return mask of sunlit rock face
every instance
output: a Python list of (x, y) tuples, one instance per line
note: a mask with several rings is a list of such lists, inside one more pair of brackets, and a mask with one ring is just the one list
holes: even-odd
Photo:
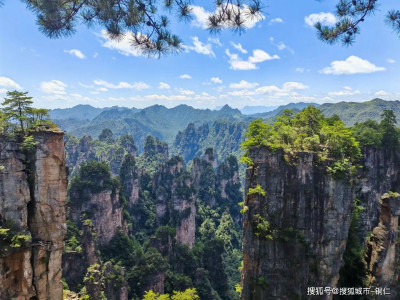
[(63, 132), (42, 131), (33, 134), (37, 144), (32, 151), (23, 153), (21, 149), (21, 144), (17, 141), (0, 137), (0, 163), (4, 168), (0, 173), (0, 226), (4, 229), (9, 229), (8, 236), (3, 235), (0, 247), (0, 299), (30, 299), (34, 296), (38, 299), (62, 299), (61, 266), (63, 248), (66, 231), (65, 214), (67, 179), (64, 150)]

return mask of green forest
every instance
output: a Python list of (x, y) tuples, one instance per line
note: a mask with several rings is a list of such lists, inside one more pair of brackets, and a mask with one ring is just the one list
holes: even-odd
[[(206, 123), (197, 128), (193, 123), (177, 134), (170, 153), (168, 143), (150, 135), (146, 136), (141, 152), (131, 134), (115, 135), (111, 128), (104, 128), (97, 137), (65, 135), (66, 156), (69, 173), (67, 204), (67, 234), (65, 239), (63, 280), (65, 297), (78, 297), (82, 299), (112, 299), (116, 294), (127, 293), (129, 299), (239, 299), (241, 290), (242, 246), (242, 214), (246, 214), (248, 208), (243, 207), (243, 179), (245, 166), (252, 168), (254, 164), (247, 153), (253, 148), (265, 148), (273, 152), (282, 150), (287, 164), (294, 164), (298, 153), (311, 152), (316, 154), (320, 162), (327, 163), (326, 173), (335, 178), (350, 177), (359, 171), (363, 148), (398, 149), (400, 133), (393, 110), (383, 110), (380, 122), (368, 120), (347, 127), (337, 114), (327, 118), (319, 107), (308, 106), (299, 112), (285, 109), (278, 114), (273, 122), (256, 119), (250, 122), (246, 131), (244, 122), (216, 121), (211, 127)], [(10, 137), (20, 139), (23, 151), (31, 151), (36, 145), (31, 134), (41, 130), (59, 130), (56, 124), (49, 120), (47, 109), (33, 109), (31, 98), (20, 92), (8, 92), (1, 111), (1, 134)], [(355, 235), (362, 206), (357, 201), (350, 229), (348, 249), (345, 254), (345, 267), (342, 271), (342, 284), (348, 282), (352, 272), (362, 264), (362, 248)], [(257, 224), (256, 235), (259, 239), (273, 240), (278, 233), (272, 230), (268, 221), (258, 214), (253, 221)], [(266, 192), (258, 185), (248, 190), (248, 195), (266, 196)], [(103, 215), (114, 215), (111, 224), (104, 223)], [(9, 230), (2, 227), (3, 236)], [(361, 274), (358, 282), (364, 282)]]

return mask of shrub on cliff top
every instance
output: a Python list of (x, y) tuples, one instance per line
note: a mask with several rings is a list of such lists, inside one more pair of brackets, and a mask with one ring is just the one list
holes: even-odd
[(336, 163), (342, 164), (347, 160), (350, 167), (361, 155), (361, 151), (357, 142), (351, 129), (345, 127), (343, 122), (336, 116), (328, 118), (323, 115), (319, 109), (313, 106), (309, 106), (302, 111), (296, 114), (289, 110), (285, 110), (281, 116), (277, 117), (277, 121), (271, 126), (262, 122), (261, 120), (256, 120), (250, 123), (245, 141), (242, 145), (242, 148), (247, 150), (253, 147), (267, 146), (273, 150), (280, 148), (284, 150), (286, 154), (292, 155), (301, 151), (317, 152), (323, 160), (327, 158), (335, 161), (331, 169), (335, 170)]
[(72, 201), (77, 197), (81, 199), (86, 199), (90, 196), (86, 193), (98, 193), (108, 189), (115, 192), (116, 188), (120, 185), (118, 180), (111, 177), (110, 167), (105, 162), (89, 161), (82, 164), (79, 171), (79, 175), (72, 179), (69, 192)]

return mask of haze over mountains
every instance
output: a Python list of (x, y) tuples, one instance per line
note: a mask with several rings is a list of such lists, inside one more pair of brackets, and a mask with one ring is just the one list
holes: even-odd
[(170, 109), (160, 105), (154, 105), (143, 109), (119, 107), (97, 108), (87, 105), (80, 105), (66, 109), (56, 109), (50, 111), (50, 117), (64, 130), (69, 134), (79, 137), (86, 135), (97, 137), (104, 128), (110, 128), (116, 137), (125, 134), (132, 134), (141, 152), (146, 135), (151, 135), (172, 144), (179, 132), (183, 132), (191, 122), (196, 127), (206, 124), (211, 127), (217, 121), (226, 121), (230, 123), (248, 123), (255, 119), (262, 119), (270, 123), (285, 109), (291, 109), (295, 111), (299, 111), (310, 105), (318, 106), (326, 116), (338, 115), (347, 126), (370, 119), (379, 121), (382, 113), (386, 108), (394, 111), (396, 116), (400, 116), (400, 101), (386, 101), (379, 98), (364, 102), (350, 102), (328, 103), (320, 105), (313, 103), (292, 103), (277, 107), (270, 106), (260, 107), (245, 106), (242, 110), (231, 108), (228, 104), (218, 110), (198, 109), (185, 105), (180, 105)]

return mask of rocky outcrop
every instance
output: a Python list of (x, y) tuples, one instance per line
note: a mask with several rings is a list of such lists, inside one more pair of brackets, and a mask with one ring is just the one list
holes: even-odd
[(364, 244), (366, 237), (374, 228), (378, 226), (380, 213), (380, 199), (387, 191), (400, 191), (400, 154), (398, 151), (372, 147), (364, 147), (363, 152), (362, 169), (360, 173), (358, 185), (359, 185), (359, 189), (357, 193), (357, 198), (359, 198), (364, 209), (360, 215), (360, 231), (358, 234), (361, 244)]
[(195, 191), (192, 182), (192, 180), (189, 174), (184, 174), (178, 178), (174, 183), (172, 190), (172, 210), (173, 216), (176, 216), (177, 220), (176, 236), (174, 237), (181, 243), (187, 245), (191, 248), (194, 246), (195, 238), (196, 224), (195, 220), (196, 214), (196, 208), (194, 196), (195, 196)]
[(120, 228), (126, 228), (123, 216), (123, 205), (120, 200), (119, 190), (115, 188), (116, 189), (106, 189), (97, 193), (90, 193), (87, 199), (83, 199), (71, 192), (70, 219), (77, 224), (83, 224), (86, 220), (90, 220), (98, 236), (98, 246), (107, 245)]
[(209, 148), (206, 152), (204, 159), (202, 159), (195, 157), (193, 160), (193, 164), (191, 169), (191, 173), (193, 178), (193, 183), (197, 190), (199, 199), (207, 205), (214, 207), (216, 203), (217, 178), (214, 169), (215, 162), (213, 153), (213, 149)]
[(400, 209), (400, 194), (391, 192), (383, 195), (380, 202), (380, 206), (379, 225), (373, 229), (371, 236), (367, 240), (365, 252), (365, 258), (367, 270), (368, 284), (374, 291), (377, 288), (385, 288), (390, 295), (378, 295), (376, 299), (398, 299), (398, 295), (400, 288), (399, 276), (400, 276), (399, 264), (400, 260), (400, 243), (398, 237), (398, 233)]
[(128, 300), (128, 288), (127, 283), (125, 277), (125, 272), (124, 268), (117, 267), (113, 266), (109, 261), (102, 266), (98, 264), (94, 264), (89, 267), (86, 274), (85, 279), (85, 286), (87, 294), (91, 299), (97, 299), (101, 300), (105, 299), (110, 300)]
[(187, 245), (192, 248), (194, 244), (196, 227), (195, 216), (196, 216), (195, 193), (192, 176), (182, 168), (182, 160), (178, 157), (174, 157), (168, 161), (165, 165), (160, 166), (159, 172), (155, 174), (153, 181), (153, 188), (156, 192), (156, 219), (157, 225), (166, 225), (170, 223), (177, 227), (176, 235), (176, 239), (180, 242)]
[(201, 125), (196, 129), (194, 123), (189, 123), (187, 127), (183, 132), (179, 131), (176, 137), (174, 142), (173, 147), (179, 149), (179, 154), (187, 161), (193, 160), (196, 155), (199, 151), (201, 142), (209, 133), (209, 128), (208, 124)]
[(30, 152), (21, 152), (21, 144), (14, 140), (0, 138), (0, 165), (4, 165), (4, 169), (0, 171), (0, 225), (3, 230), (0, 239), (0, 299), (29, 299), (33, 297), (37, 299), (62, 299), (61, 268), (62, 253), (64, 245), (63, 240), (66, 232), (65, 213), (67, 179), (64, 150), (63, 132), (47, 131), (34, 132), (34, 139), (37, 144)]
[(266, 148), (249, 149), (249, 155), (255, 166), (247, 169), (246, 178), (246, 194), (244, 205), (243, 253), (244, 265), (242, 273), (242, 292), (241, 299), (251, 300), (266, 299), (307, 299), (307, 287), (317, 287), (322, 286), (335, 287), (339, 278), (339, 271), (342, 264), (342, 256), (345, 250), (350, 221), (355, 189), (349, 182), (348, 178), (334, 179), (326, 173), (326, 163), (321, 163), (316, 154), (310, 153), (298, 153), (294, 161), (287, 161), (282, 151), (273, 152)]
[(119, 171), (123, 191), (127, 198), (129, 204), (129, 208), (131, 208), (138, 202), (139, 198), (140, 183), (140, 179), (142, 172), (138, 170), (137, 165), (136, 167), (135, 157), (130, 154), (125, 155), (125, 156)]

